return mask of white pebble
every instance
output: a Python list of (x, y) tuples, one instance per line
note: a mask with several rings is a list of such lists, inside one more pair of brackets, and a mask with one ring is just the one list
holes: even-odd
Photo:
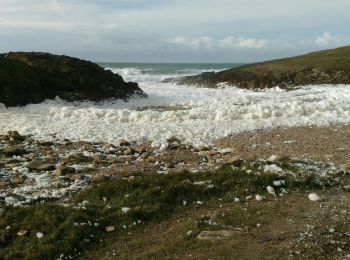
[(321, 201), (322, 199), (320, 196), (315, 193), (312, 193), (308, 195), (309, 200), (314, 201)]
[(36, 232), (36, 236), (38, 239), (42, 239), (44, 236), (44, 234), (42, 232), (38, 232), (37, 234)]
[(271, 186), (267, 186), (267, 188), (266, 188), (269, 194), (276, 196), (275, 189)]
[(262, 201), (263, 199), (264, 198), (260, 195), (256, 195), (256, 197), (255, 197), (257, 201)]
[(125, 214), (130, 211), (130, 208), (128, 207), (123, 207), (122, 206), (121, 211)]

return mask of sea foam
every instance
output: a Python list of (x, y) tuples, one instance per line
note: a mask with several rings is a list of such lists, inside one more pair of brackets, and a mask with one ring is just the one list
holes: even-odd
[(329, 86), (311, 86), (288, 92), (278, 89), (256, 92), (234, 88), (210, 89), (187, 86), (180, 86), (144, 80), (139, 86), (149, 95), (148, 99), (133, 98), (126, 102), (118, 100), (112, 100), (101, 103), (83, 102), (69, 103), (58, 99), (18, 108), (6, 108), (0, 105), (0, 134), (10, 130), (16, 130), (23, 134), (32, 134), (35, 138), (44, 140), (61, 139), (97, 141), (116, 143), (121, 139), (141, 142), (145, 140), (158, 141), (160, 144), (174, 135), (184, 142), (196, 144), (209, 144), (215, 139), (239, 132), (274, 127), (313, 126), (323, 126), (331, 124), (350, 124), (350, 85)]

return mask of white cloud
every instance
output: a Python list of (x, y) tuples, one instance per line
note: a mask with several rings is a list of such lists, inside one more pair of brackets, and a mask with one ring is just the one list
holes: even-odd
[(316, 39), (315, 43), (320, 46), (327, 46), (336, 44), (340, 42), (341, 40), (339, 36), (337, 35), (332, 35), (332, 34), (328, 32), (324, 32), (321, 36)]
[(265, 39), (257, 39), (242, 37), (238, 37), (228, 36), (220, 39), (216, 39), (212, 37), (206, 36), (201, 37), (178, 37), (172, 38), (166, 41), (168, 43), (184, 47), (188, 47), (197, 50), (201, 49), (208, 50), (218, 50), (246, 48), (260, 49), (268, 46), (268, 41)]
[(252, 38), (238, 37), (229, 36), (219, 40), (219, 42), (218, 46), (222, 47), (223, 48), (235, 48), (239, 47), (246, 48), (254, 48), (258, 49), (266, 47), (268, 47), (267, 45), (268, 41), (265, 39), (254, 39)]

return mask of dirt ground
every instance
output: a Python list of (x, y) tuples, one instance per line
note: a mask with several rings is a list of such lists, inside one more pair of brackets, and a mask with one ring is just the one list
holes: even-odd
[(266, 130), (262, 131), (247, 132), (220, 139), (215, 142), (215, 145), (226, 148), (233, 148), (233, 153), (238, 156), (245, 159), (268, 159), (271, 155), (288, 156), (303, 160), (333, 163), (340, 166), (350, 167), (350, 126), (330, 126), (328, 127), (301, 127), (282, 129), (284, 128)]
[[(199, 207), (195, 207), (158, 224), (148, 225), (144, 227), (115, 237), (107, 241), (101, 249), (84, 255), (83, 259), (221, 259), (350, 259), (349, 251), (350, 247), (349, 242), (350, 238), (349, 227), (342, 224), (349, 223), (350, 194), (336, 189), (330, 189), (319, 194), (324, 198), (324, 202), (313, 202), (307, 199), (307, 193), (295, 193), (282, 198), (270, 198), (262, 202), (258, 202), (254, 200), (244, 203), (223, 203), (219, 201), (213, 201)], [(210, 241), (200, 241), (196, 237), (201, 231), (210, 229), (219, 230), (228, 229), (235, 227), (243, 228), (244, 232), (238, 232), (233, 236), (227, 239)], [(215, 224), (210, 227), (201, 225), (202, 219), (211, 219)], [(190, 236), (189, 231), (193, 232)]]

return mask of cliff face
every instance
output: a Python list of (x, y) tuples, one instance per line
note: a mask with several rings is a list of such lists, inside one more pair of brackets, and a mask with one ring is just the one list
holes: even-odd
[(350, 84), (350, 46), (340, 48), (312, 53), (305, 55), (295, 57), (252, 64), (215, 73), (204, 73), (199, 75), (180, 78), (181, 79), (172, 79), (180, 84), (187, 84), (215, 88), (220, 83), (224, 83), (242, 88), (251, 89), (259, 89), (270, 88), (278, 86), (285, 89), (289, 89), (303, 85), (328, 84)]
[(26, 105), (30, 103), (39, 103), (47, 99), (53, 99), (57, 96), (68, 101), (77, 101), (81, 100), (100, 101), (112, 98), (122, 99), (126, 100), (133, 95), (148, 96), (139, 88), (137, 83), (125, 82), (121, 76), (103, 68), (94, 63), (66, 56), (61, 56), (44, 53), (37, 53), (13, 52), (15, 53), (4, 54), (0, 56), (0, 103), (10, 106)]

